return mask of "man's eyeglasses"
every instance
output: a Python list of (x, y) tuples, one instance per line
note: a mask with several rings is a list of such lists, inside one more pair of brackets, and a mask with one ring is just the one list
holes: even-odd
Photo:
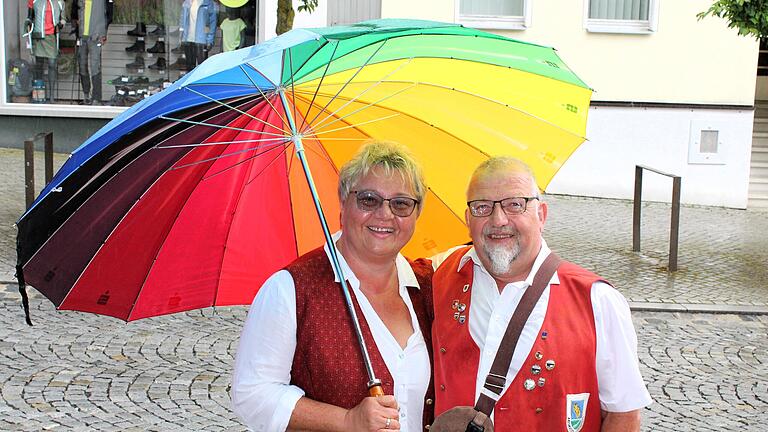
[(408, 217), (413, 213), (419, 201), (413, 198), (405, 197), (394, 197), (389, 199), (385, 199), (377, 193), (372, 191), (350, 191), (356, 195), (356, 203), (359, 210), (367, 212), (373, 212), (380, 208), (384, 202), (388, 202), (389, 208), (394, 215), (400, 217)]
[(518, 215), (523, 213), (526, 211), (528, 202), (532, 200), (538, 200), (540, 197), (512, 197), (499, 200), (475, 200), (467, 202), (471, 215), (475, 217), (487, 217), (492, 214), (496, 204), (500, 204), (502, 210), (508, 215)]

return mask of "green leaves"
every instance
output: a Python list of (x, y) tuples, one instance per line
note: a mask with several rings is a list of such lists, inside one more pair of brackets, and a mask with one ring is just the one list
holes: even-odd
[(318, 0), (302, 0), (302, 4), (297, 7), (298, 12), (303, 12), (305, 11), (311, 14), (318, 5)]
[(746, 35), (758, 38), (768, 36), (768, 0), (716, 0), (708, 10), (697, 14), (697, 18), (700, 20), (708, 16), (714, 16), (727, 19), (729, 28), (737, 28), (740, 35)]

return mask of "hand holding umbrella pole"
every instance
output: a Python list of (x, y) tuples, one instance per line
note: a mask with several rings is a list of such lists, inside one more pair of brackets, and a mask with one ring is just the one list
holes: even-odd
[(285, 96), (285, 91), (281, 87), (278, 91), (291, 131), (292, 139), (296, 149), (296, 154), (302, 166), (319, 219), (330, 254), (333, 268), (341, 284), (346, 304), (361, 351), (368, 378), (368, 387), (369, 395), (374, 397), (383, 396), (384, 394), (380, 380), (376, 378), (360, 326), (356, 311), (349, 292), (349, 288), (338, 259), (337, 250), (327, 223), (306, 157), (301, 137), (297, 130), (292, 113)]

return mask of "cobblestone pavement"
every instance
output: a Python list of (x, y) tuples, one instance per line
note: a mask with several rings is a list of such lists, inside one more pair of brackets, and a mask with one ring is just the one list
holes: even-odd
[(682, 206), (680, 216), (678, 272), (667, 273), (671, 205), (662, 203), (644, 203), (642, 208), (641, 249), (639, 254), (632, 251), (632, 206), (631, 201), (559, 196), (550, 196), (548, 221), (545, 227), (545, 236), (549, 245), (562, 256), (594, 271), (610, 281), (632, 302), (666, 303), (738, 306), (748, 310), (750, 306), (761, 306), (764, 311), (768, 302), (768, 212), (695, 206)]
[[(237, 307), (198, 311), (125, 323), (110, 318), (75, 312), (56, 312), (48, 301), (38, 294), (32, 294), (31, 303), (35, 327), (24, 325), (15, 285), (7, 285), (0, 292), (0, 431), (77, 430), (154, 430), (161, 431), (184, 430), (244, 430), (230, 409), (229, 391), (233, 359), (246, 307)], [(634, 312), (634, 320), (639, 337), (639, 356), (643, 374), (655, 403), (643, 413), (643, 431), (763, 431), (768, 408), (768, 316), (642, 312)]]
[[(670, 205), (659, 203), (643, 204), (643, 240), (641, 254), (631, 252), (632, 205), (629, 201), (558, 196), (549, 196), (550, 210), (545, 235), (550, 246), (564, 256), (606, 277), (634, 303), (633, 317), (638, 331), (641, 368), (655, 402), (644, 414), (644, 431), (762, 431), (768, 412), (768, 315), (759, 315), (768, 309), (768, 213), (685, 205), (681, 210), (679, 272), (666, 272)], [(0, 430), (244, 430), (230, 410), (229, 389), (233, 357), (246, 307), (211, 309), (142, 320), (128, 324), (109, 318), (74, 312), (57, 312), (43, 296), (29, 289), (34, 327), (25, 326), (15, 284), (0, 284)], [(15, 221), (23, 210), (23, 153), (16, 149), (0, 149), (0, 281), (11, 281), (15, 262)], [(659, 312), (669, 306), (687, 310), (711, 310), (738, 314), (675, 313)], [(38, 190), (42, 179), (42, 159), (37, 159)], [(56, 155), (56, 166), (60, 166), (66, 156)]]

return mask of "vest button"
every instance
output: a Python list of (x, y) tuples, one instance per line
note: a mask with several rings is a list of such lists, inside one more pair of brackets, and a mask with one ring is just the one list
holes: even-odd
[(535, 409), (536, 414), (541, 414), (539, 413), (543, 412), (543, 409), (539, 407), (540, 408), (536, 408), (536, 411)]
[(441, 353), (445, 353), (446, 352), (446, 348), (445, 347), (441, 347), (440, 350)]
[(445, 391), (445, 385), (441, 384), (440, 387), (441, 391)]
[(427, 405), (431, 405), (433, 404), (433, 400), (429, 398), (425, 400), (425, 404)]

